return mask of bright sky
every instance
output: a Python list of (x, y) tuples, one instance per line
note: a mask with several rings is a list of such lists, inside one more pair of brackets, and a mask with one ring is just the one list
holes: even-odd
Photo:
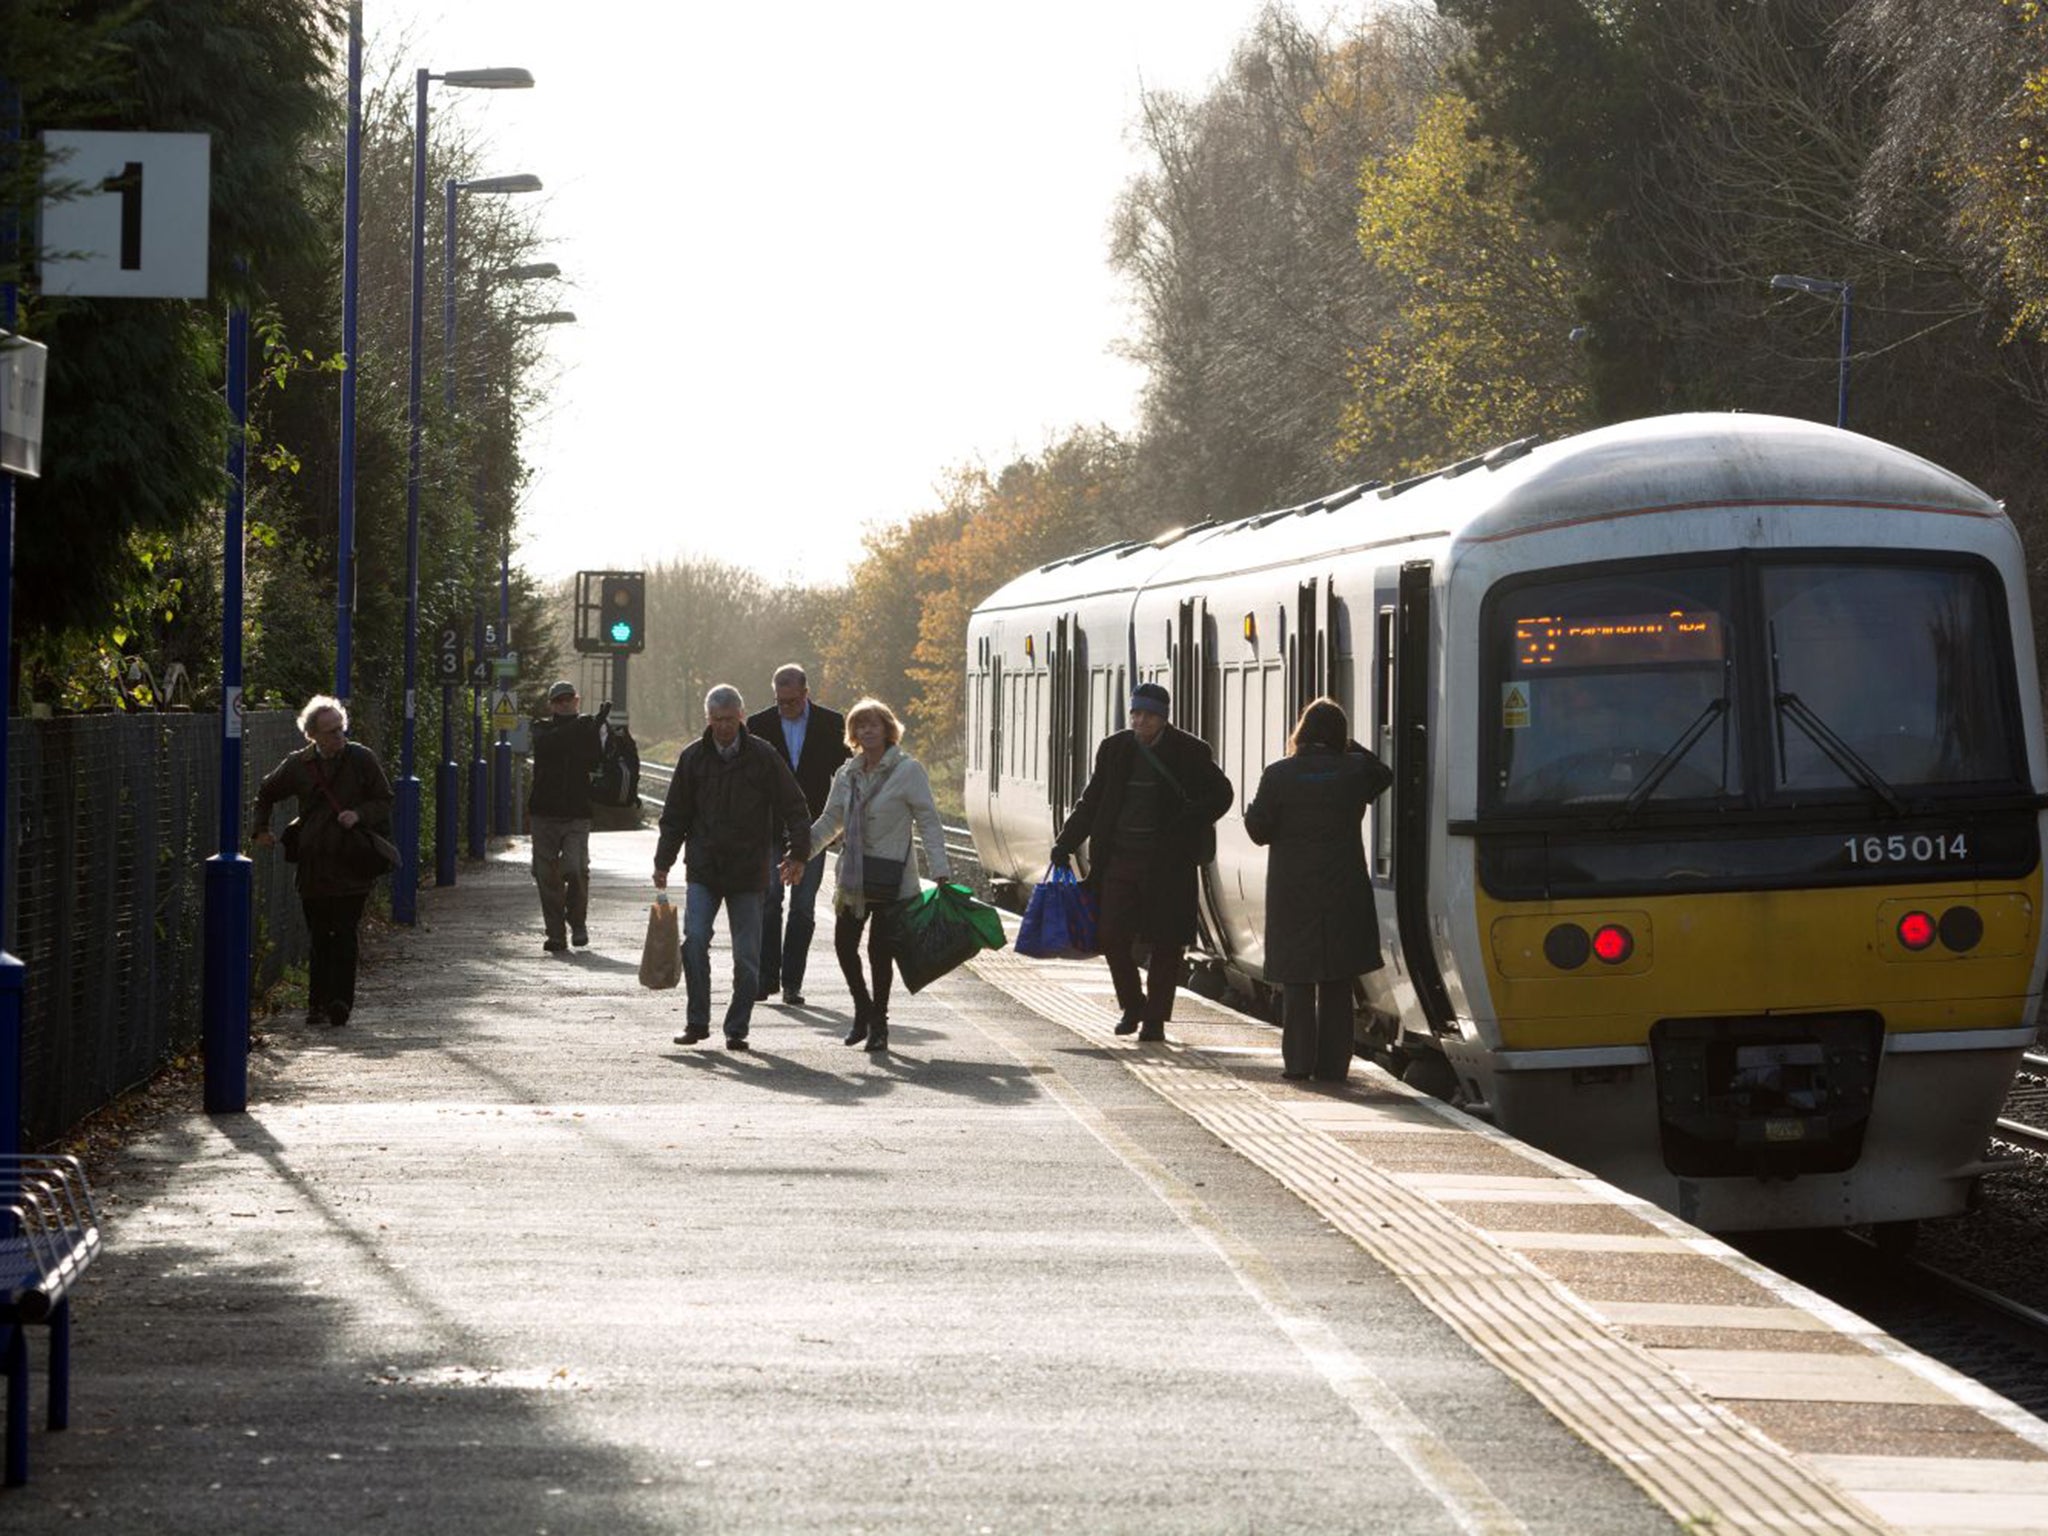
[(1255, 19), (1261, 0), (1041, 0), (1029, 7), (792, 0), (778, 8), (601, 0), (366, 0), (371, 75), (400, 36), (412, 40), (404, 71), (523, 66), (537, 77), (534, 91), (431, 90), (430, 111), (459, 114), (492, 146), (481, 174), (539, 174), (545, 251), (569, 280), (555, 300), (580, 318), (547, 336), (562, 373), (553, 412), (530, 425), (529, 456), (539, 467), (522, 510), (522, 561), (540, 577), (704, 554), (810, 582), (836, 580), (857, 556), (862, 529), (929, 509), (947, 468), (975, 460), (995, 468), (1080, 424), (1133, 425), (1141, 373), (1111, 350), (1136, 329), (1121, 280), (1107, 266), (1107, 227), (1116, 194), (1138, 163), (1130, 138), (1143, 88), (1202, 92)]

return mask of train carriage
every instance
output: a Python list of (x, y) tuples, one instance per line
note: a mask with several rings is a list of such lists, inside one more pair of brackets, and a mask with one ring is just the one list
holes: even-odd
[(1505, 1128), (1713, 1229), (1899, 1223), (1962, 1209), (2019, 1052), (2034, 1038), (2043, 972), (2040, 842), (2047, 773), (2022, 549), (2001, 507), (1973, 486), (1911, 454), (1844, 431), (1770, 417), (1697, 415), (1643, 420), (1544, 445), (1523, 441), (1402, 485), (1363, 485), (1296, 507), (1083, 553), (1012, 581), (978, 608), (969, 625), (967, 813), (988, 870), (1028, 886), (1136, 681), (1166, 682), (1179, 724), (1204, 736), (1239, 790), (1200, 886), (1205, 943), (1214, 962), (1254, 988), (1262, 980), (1264, 855), (1243, 833), (1241, 812), (1304, 702), (1330, 692), (1397, 777), (1364, 828), (1389, 965), (1361, 983), (1361, 1036), (1388, 1044), (1414, 1077), (1484, 1108)]

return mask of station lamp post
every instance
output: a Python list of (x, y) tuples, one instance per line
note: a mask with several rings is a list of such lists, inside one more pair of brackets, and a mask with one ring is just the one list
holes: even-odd
[[(500, 728), (495, 742), (492, 776), (493, 794), (492, 817), (494, 834), (502, 837), (511, 835), (513, 811), (510, 738), (508, 732)], [(499, 607), (500, 635), (510, 632), (509, 574), (511, 532), (508, 525), (501, 546)], [(571, 310), (550, 310), (511, 316), (514, 323), (525, 325), (555, 325), (576, 323), (577, 317)]]
[[(541, 191), (543, 182), (531, 173), (444, 181), (444, 335), (443, 388), (445, 416), (452, 428), (458, 408), (458, 370), (456, 345), (457, 287), (458, 197), (464, 193), (503, 195)], [(436, 774), (436, 886), (453, 885), (457, 879), (459, 769), (455, 759), (453, 708), (457, 682), (444, 680), (442, 689), (441, 730), (442, 758)]]
[[(468, 808), (468, 836), (470, 857), (481, 860), (486, 856), (490, 807), (488, 787), (492, 766), (485, 753), (485, 728), (487, 681), (476, 681), (472, 689), (472, 732)], [(484, 665), (486, 611), (487, 569), (480, 564), (473, 587), (473, 652), (478, 669)], [(560, 265), (552, 262), (532, 262), (502, 268), (488, 275), (490, 283), (544, 281), (561, 277)], [(485, 524), (482, 489), (482, 466), (479, 460), (473, 492), (481, 562)], [(500, 649), (506, 647), (506, 629), (498, 629)]]
[(419, 626), (419, 512), (421, 433), (422, 337), (423, 330), (428, 87), (435, 79), (454, 87), (488, 89), (531, 88), (534, 77), (524, 69), (503, 68), (435, 73), (422, 67), (416, 75), (409, 345), (409, 438), (407, 492), (406, 606), (400, 775), (395, 788), (394, 820), (400, 859), (392, 887), (392, 917), (406, 926), (416, 922), (421, 786), (416, 773), (418, 632)]
[(1791, 274), (1775, 274), (1769, 279), (1772, 289), (1796, 290), (1816, 296), (1838, 300), (1840, 308), (1837, 427), (1846, 429), (1851, 331), (1852, 286), (1849, 282)]

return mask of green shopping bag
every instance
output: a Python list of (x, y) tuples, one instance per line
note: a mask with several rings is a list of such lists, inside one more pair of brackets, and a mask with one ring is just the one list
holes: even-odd
[(896, 903), (887, 913), (891, 945), (899, 973), (908, 991), (916, 993), (983, 950), (1001, 948), (1006, 941), (999, 912), (977, 900), (966, 887), (945, 882), (924, 888), (919, 895)]

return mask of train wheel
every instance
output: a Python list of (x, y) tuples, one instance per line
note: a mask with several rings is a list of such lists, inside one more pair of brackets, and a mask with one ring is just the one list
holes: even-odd
[(1447, 1102), (1451, 1100), (1459, 1088), (1455, 1071), (1444, 1057), (1433, 1052), (1410, 1053), (1400, 1073), (1401, 1081), (1413, 1088)]
[(1916, 1248), (1919, 1224), (1916, 1220), (1903, 1220), (1874, 1223), (1872, 1229), (1872, 1239), (1879, 1253), (1886, 1258), (1901, 1259), (1909, 1257)]

